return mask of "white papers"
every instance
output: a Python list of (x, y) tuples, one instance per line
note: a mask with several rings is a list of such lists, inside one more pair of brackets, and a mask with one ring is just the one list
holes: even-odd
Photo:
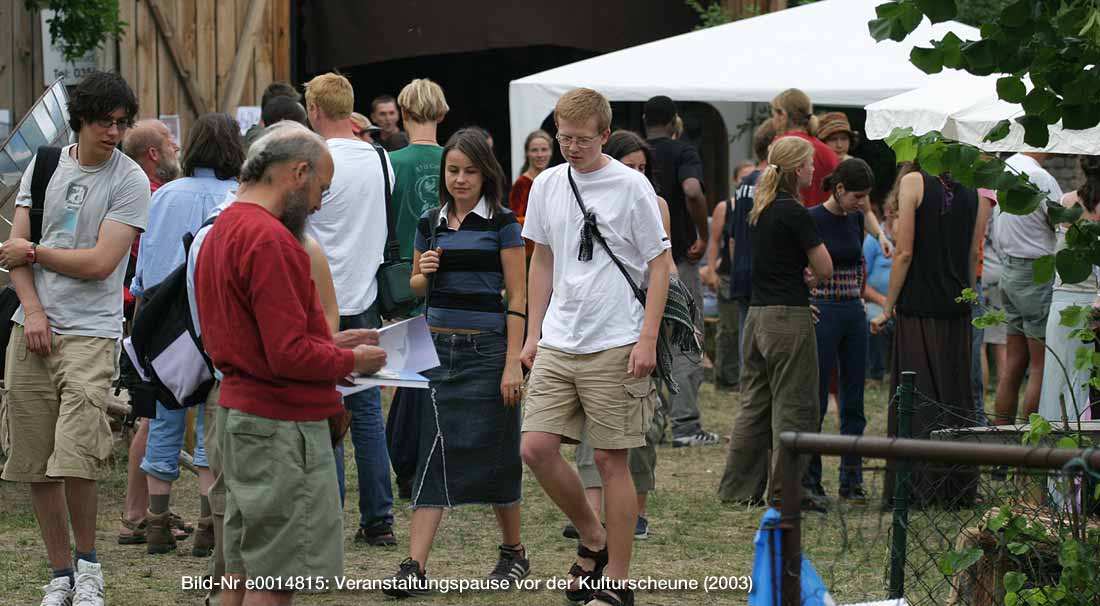
[(336, 389), (344, 396), (352, 394), (374, 386), (390, 386), (424, 388), (428, 388), (428, 379), (418, 373), (437, 367), (440, 363), (424, 316), (418, 316), (413, 318), (384, 327), (379, 330), (379, 346), (388, 353), (386, 366), (374, 375), (349, 377), (349, 385), (339, 384)]
[(236, 115), (236, 119), (239, 125), (242, 136), (254, 125), (259, 123), (261, 119), (261, 108), (258, 106), (238, 106)]

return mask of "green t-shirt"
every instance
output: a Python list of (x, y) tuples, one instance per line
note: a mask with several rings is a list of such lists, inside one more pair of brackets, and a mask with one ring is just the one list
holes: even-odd
[(395, 177), (395, 183), (392, 199), (396, 213), (396, 230), (403, 258), (411, 258), (413, 253), (413, 244), (419, 220), (423, 213), (432, 208), (439, 206), (439, 179), (443, 148), (435, 145), (413, 144), (389, 154)]

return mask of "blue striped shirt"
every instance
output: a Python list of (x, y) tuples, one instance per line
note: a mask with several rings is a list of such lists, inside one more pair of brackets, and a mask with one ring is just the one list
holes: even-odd
[(431, 327), (488, 331), (504, 334), (506, 329), (505, 307), (502, 292), (504, 288), (503, 268), (500, 253), (502, 249), (524, 247), (520, 226), (514, 214), (506, 208), (493, 212), (483, 198), (465, 218), (457, 231), (448, 227), (448, 206), (439, 211), (439, 222), (434, 226), (429, 226), (431, 211), (425, 212), (419, 220), (414, 245), (421, 254), (428, 249), (433, 227), (436, 235), (434, 247), (442, 249), (439, 269), (433, 278), (428, 299), (427, 321)]

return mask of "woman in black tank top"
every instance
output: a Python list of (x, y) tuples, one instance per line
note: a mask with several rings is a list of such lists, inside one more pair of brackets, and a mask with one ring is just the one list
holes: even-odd
[[(928, 438), (932, 431), (954, 427), (967, 427), (975, 424), (975, 409), (970, 387), (971, 343), (970, 307), (956, 301), (964, 289), (975, 285), (978, 244), (990, 211), (987, 204), (980, 209), (976, 192), (952, 180), (949, 175), (932, 176), (916, 168), (899, 179), (895, 201), (898, 213), (896, 250), (884, 313), (872, 321), (872, 330), (876, 332), (896, 313), (890, 392), (895, 394), (902, 372), (916, 372), (915, 386), (920, 395), (912, 416), (912, 438)], [(911, 497), (918, 506), (933, 504), (949, 508), (966, 507), (974, 501), (976, 476), (971, 472), (943, 472), (917, 464), (912, 477)], [(892, 467), (888, 464), (883, 502), (890, 502), (894, 484)], [(898, 424), (896, 408), (889, 407), (888, 434), (895, 437)]]

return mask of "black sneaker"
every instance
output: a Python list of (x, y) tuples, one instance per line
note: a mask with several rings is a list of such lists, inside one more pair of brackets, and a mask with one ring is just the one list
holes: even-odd
[(867, 497), (862, 485), (857, 485), (849, 488), (842, 488), (839, 492), (841, 500), (850, 504), (863, 505), (867, 503)]
[(354, 542), (360, 544), (365, 544), (371, 546), (395, 547), (397, 542), (391, 525), (383, 522), (374, 525), (370, 527), (360, 527), (355, 535)]
[(406, 558), (400, 565), (397, 573), (388, 579), (389, 583), (384, 585), (382, 590), (385, 595), (398, 598), (405, 598), (426, 595), (430, 593), (426, 573), (421, 568), (420, 564), (410, 558)]
[(502, 589), (507, 590), (513, 588), (514, 584), (530, 574), (530, 563), (525, 550), (517, 550), (501, 545), (499, 549), (499, 556), (497, 564), (487, 577), (488, 581), (499, 581)]

